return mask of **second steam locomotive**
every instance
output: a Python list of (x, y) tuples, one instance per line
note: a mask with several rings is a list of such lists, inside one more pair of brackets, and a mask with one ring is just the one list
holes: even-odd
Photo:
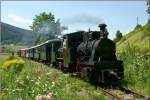
[(123, 63), (121, 60), (117, 60), (116, 55), (116, 50), (115, 43), (111, 40), (108, 37), (108, 33), (106, 28), (106, 24), (100, 24), (99, 27), (100, 27), (100, 31), (90, 31), (86, 32), (84, 31), (80, 31), (64, 35), (62, 39), (55, 39), (46, 41), (46, 42), (36, 46), (19, 50), (19, 55), (22, 57), (28, 58), (33, 60), (40, 61), (51, 64), (56, 67), (60, 68), (63, 71), (73, 73), (77, 73), (83, 78), (95, 84), (113, 84), (117, 83), (124, 78), (124, 72)]

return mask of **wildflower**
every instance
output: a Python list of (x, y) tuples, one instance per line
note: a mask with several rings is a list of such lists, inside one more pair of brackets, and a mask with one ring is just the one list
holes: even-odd
[(4, 89), (2, 89), (8, 91), (10, 89), (6, 88)]
[(31, 80), (29, 81), (34, 82), (36, 80)]
[(47, 86), (47, 84), (45, 83), (46, 88)]
[(3, 65), (2, 66), (3, 69), (8, 69), (12, 66), (15, 65), (15, 66), (19, 65), (21, 67), (20, 65), (23, 65), (25, 62), (21, 59), (17, 60), (19, 59), (12, 59), (14, 60), (9, 60), (5, 61)]
[(40, 95), (36, 96), (36, 98), (34, 99), (39, 100), (52, 100), (52, 93), (47, 94), (49, 95)]
[(50, 75), (51, 73), (52, 72), (48, 72), (47, 74), (46, 72), (46, 75)]
[(55, 85), (55, 82), (52, 82), (52, 87), (56, 86)]
[(26, 78), (29, 79), (29, 76), (27, 74)]
[(18, 98), (18, 100), (22, 100), (22, 98)]
[(24, 89), (16, 89), (16, 91), (22, 91)]
[(39, 81), (41, 78), (42, 77), (38, 77)]
[(18, 80), (14, 81), (17, 83), (20, 81)]
[(13, 92), (17, 91), (15, 90), (15, 89), (11, 91)]
[(18, 83), (23, 85), (24, 83), (24, 81), (18, 81), (20, 82)]

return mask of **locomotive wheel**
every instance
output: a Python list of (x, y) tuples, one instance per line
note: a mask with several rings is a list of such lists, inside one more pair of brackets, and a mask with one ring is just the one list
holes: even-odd
[(68, 72), (72, 73), (75, 72), (76, 64), (73, 63), (69, 63), (68, 70)]
[(92, 69), (88, 74), (89, 79), (90, 83), (95, 84), (93, 85), (98, 85), (99, 84), (98, 80), (99, 78), (99, 73), (94, 69)]
[(58, 68), (63, 71), (64, 69), (64, 67), (63, 62), (59, 62), (59, 67)]
[(56, 64), (56, 62), (52, 62), (52, 66), (54, 67), (58, 66)]

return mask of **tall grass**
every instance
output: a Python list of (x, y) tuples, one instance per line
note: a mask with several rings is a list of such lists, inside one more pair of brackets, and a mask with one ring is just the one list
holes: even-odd
[(125, 81), (127, 82), (127, 86), (144, 94), (150, 95), (150, 55), (149, 55), (147, 50), (144, 51), (139, 48), (138, 46), (130, 45), (129, 44), (123, 48), (121, 53), (118, 54), (119, 58), (123, 60), (124, 61), (125, 77)]
[(25, 62), (23, 66), (23, 68), (19, 73), (15, 73), (10, 69), (6, 70), (0, 69), (1, 83), (0, 81), (1, 86), (1, 90), (0, 99), (3, 100), (34, 100), (37, 95), (45, 95), (49, 93), (52, 93), (54, 100), (105, 100), (105, 97), (101, 95), (99, 91), (95, 89), (95, 87), (90, 84), (76, 78), (70, 77), (70, 75), (68, 74), (64, 74), (58, 70), (55, 69), (51, 67), (49, 67), (43, 64), (37, 63), (31, 61), (25, 60)]

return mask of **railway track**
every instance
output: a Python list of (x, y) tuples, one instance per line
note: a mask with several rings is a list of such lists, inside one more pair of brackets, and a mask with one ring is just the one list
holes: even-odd
[(98, 86), (97, 85), (97, 89), (101, 91), (102, 91), (103, 94), (107, 96), (112, 100), (123, 100), (123, 98), (122, 98), (116, 94), (105, 89)]
[(144, 95), (133, 91), (125, 87), (122, 87), (119, 89), (127, 94), (131, 94), (135, 96), (133, 97), (142, 98), (146, 98), (146, 96), (144, 96)]
[(115, 88), (112, 89), (108, 88), (104, 88), (97, 86), (97, 89), (101, 91), (102, 93), (103, 94), (107, 96), (109, 100), (150, 100), (150, 98), (145, 98), (147, 97), (139, 93), (133, 91), (127, 88), (123, 87), (119, 87), (114, 89)]

